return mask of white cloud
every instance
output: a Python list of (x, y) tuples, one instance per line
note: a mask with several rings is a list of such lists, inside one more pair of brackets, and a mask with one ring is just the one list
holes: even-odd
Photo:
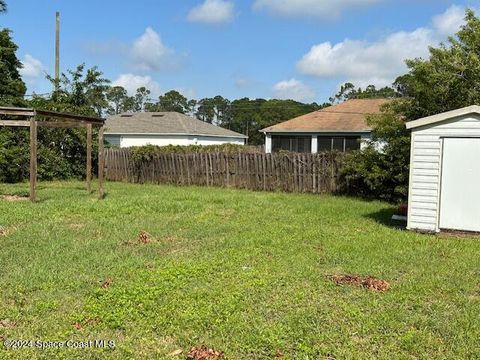
[(234, 4), (232, 1), (222, 0), (205, 0), (203, 3), (191, 9), (187, 17), (188, 20), (192, 22), (198, 22), (210, 24), (221, 24), (228, 23), (232, 21), (234, 17)]
[(161, 92), (160, 86), (157, 82), (153, 80), (151, 76), (141, 76), (128, 73), (126, 74), (121, 74), (116, 80), (112, 82), (112, 86), (121, 86), (125, 88), (130, 96), (134, 95), (137, 89), (144, 86), (151, 91), (151, 97), (157, 97)]
[(465, 22), (465, 8), (456, 5), (452, 5), (447, 11), (433, 18), (433, 26), (436, 31), (441, 35), (448, 36), (456, 33)]
[(439, 44), (448, 35), (453, 35), (462, 23), (458, 21), (458, 13), (465, 10), (452, 6), (444, 13), (434, 18), (431, 27), (423, 27), (410, 32), (403, 31), (394, 33), (380, 40), (373, 42), (346, 39), (342, 42), (335, 44), (328, 42), (321, 43), (312, 47), (297, 64), (297, 68), (302, 74), (326, 78), (338, 78), (342, 81), (350, 81), (359, 86), (365, 86), (371, 84), (379, 86), (389, 85), (400, 75), (407, 71), (405, 59), (428, 57), (428, 48)]
[(133, 44), (131, 50), (131, 55), (135, 66), (137, 70), (145, 72), (154, 71), (159, 71), (172, 66), (173, 65), (172, 58), (174, 54), (173, 50), (164, 45), (159, 34), (150, 27), (148, 27), (145, 31), (143, 35), (138, 38)]
[(292, 79), (279, 82), (273, 86), (273, 93), (275, 98), (282, 99), (291, 99), (299, 101), (311, 100), (315, 95), (312, 89), (300, 81), (293, 78)]
[(343, 10), (354, 7), (367, 6), (384, 0), (256, 0), (254, 4), (254, 10), (266, 10), (273, 14), (290, 17), (313, 17), (330, 18), (339, 16)]
[(45, 68), (41, 61), (28, 54), (27, 53), (22, 61), (23, 67), (20, 71), (21, 76), (27, 78), (33, 79), (38, 78), (43, 74)]

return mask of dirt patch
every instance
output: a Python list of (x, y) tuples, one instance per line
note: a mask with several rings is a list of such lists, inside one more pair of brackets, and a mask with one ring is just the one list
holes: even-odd
[(84, 226), (84, 224), (76, 223), (70, 223), (72, 224), (68, 224), (68, 228), (69, 228), (73, 230), (79, 230), (83, 228)]
[(11, 328), (15, 327), (16, 323), (9, 319), (2, 319), (4, 320), (0, 320), (0, 329), (3, 328)]
[(132, 242), (131, 240), (122, 242), (121, 245), (125, 246), (146, 245), (150, 244), (163, 242), (167, 243), (174, 242), (178, 241), (179, 239), (177, 236), (173, 235), (167, 235), (163, 237), (159, 238), (155, 237), (149, 233), (143, 230), (142, 230)]
[(370, 276), (363, 276), (365, 277), (354, 275), (332, 275), (328, 277), (338, 285), (342, 286), (343, 285), (349, 285), (353, 286), (362, 287), (372, 291), (383, 292), (389, 290), (390, 285), (387, 281), (383, 280)]
[(0, 200), (3, 200), (9, 202), (16, 202), (23, 201), (27, 201), (30, 199), (27, 197), (20, 196), (14, 195), (0, 195)]
[(458, 238), (479, 238), (480, 234), (479, 232), (474, 232), (455, 230), (442, 230), (441, 232), (437, 234), (437, 236), (445, 238), (453, 237)]
[(106, 289), (110, 287), (113, 281), (111, 278), (108, 278), (104, 281), (103, 282), (101, 286), (104, 289)]
[(8, 235), (8, 231), (7, 228), (0, 226), (0, 237), (4, 237)]
[(182, 349), (178, 349), (168, 354), (169, 357), (175, 357), (180, 355), (184, 352), (183, 351)]
[(187, 360), (216, 360), (220, 359), (224, 357), (224, 353), (215, 350), (206, 346), (202, 346), (200, 347), (195, 347), (190, 350), (187, 354)]

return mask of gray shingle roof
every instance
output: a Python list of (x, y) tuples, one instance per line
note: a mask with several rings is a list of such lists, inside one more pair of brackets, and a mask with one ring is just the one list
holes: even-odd
[(207, 123), (191, 117), (175, 112), (143, 112), (141, 113), (126, 113), (112, 116), (108, 118), (105, 124), (105, 134), (115, 135), (120, 134), (152, 134), (201, 135), (220, 137), (225, 137), (248, 138), (245, 135)]

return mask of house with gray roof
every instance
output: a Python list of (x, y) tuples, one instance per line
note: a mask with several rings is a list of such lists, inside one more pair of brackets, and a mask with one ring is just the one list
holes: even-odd
[(248, 137), (242, 134), (210, 124), (180, 113), (174, 112), (144, 112), (140, 113), (125, 113), (109, 117), (105, 124), (105, 140), (112, 145), (124, 148), (136, 146), (151, 145), (165, 146), (170, 145), (209, 145), (232, 144), (244, 145)]

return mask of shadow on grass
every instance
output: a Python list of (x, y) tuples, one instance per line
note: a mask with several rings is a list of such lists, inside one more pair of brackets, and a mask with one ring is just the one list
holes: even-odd
[(373, 220), (378, 223), (387, 227), (389, 227), (395, 229), (405, 229), (406, 227), (406, 223), (402, 221), (400, 221), (392, 220), (392, 217), (395, 213), (396, 212), (394, 208), (384, 208), (379, 211), (365, 215), (366, 218)]

